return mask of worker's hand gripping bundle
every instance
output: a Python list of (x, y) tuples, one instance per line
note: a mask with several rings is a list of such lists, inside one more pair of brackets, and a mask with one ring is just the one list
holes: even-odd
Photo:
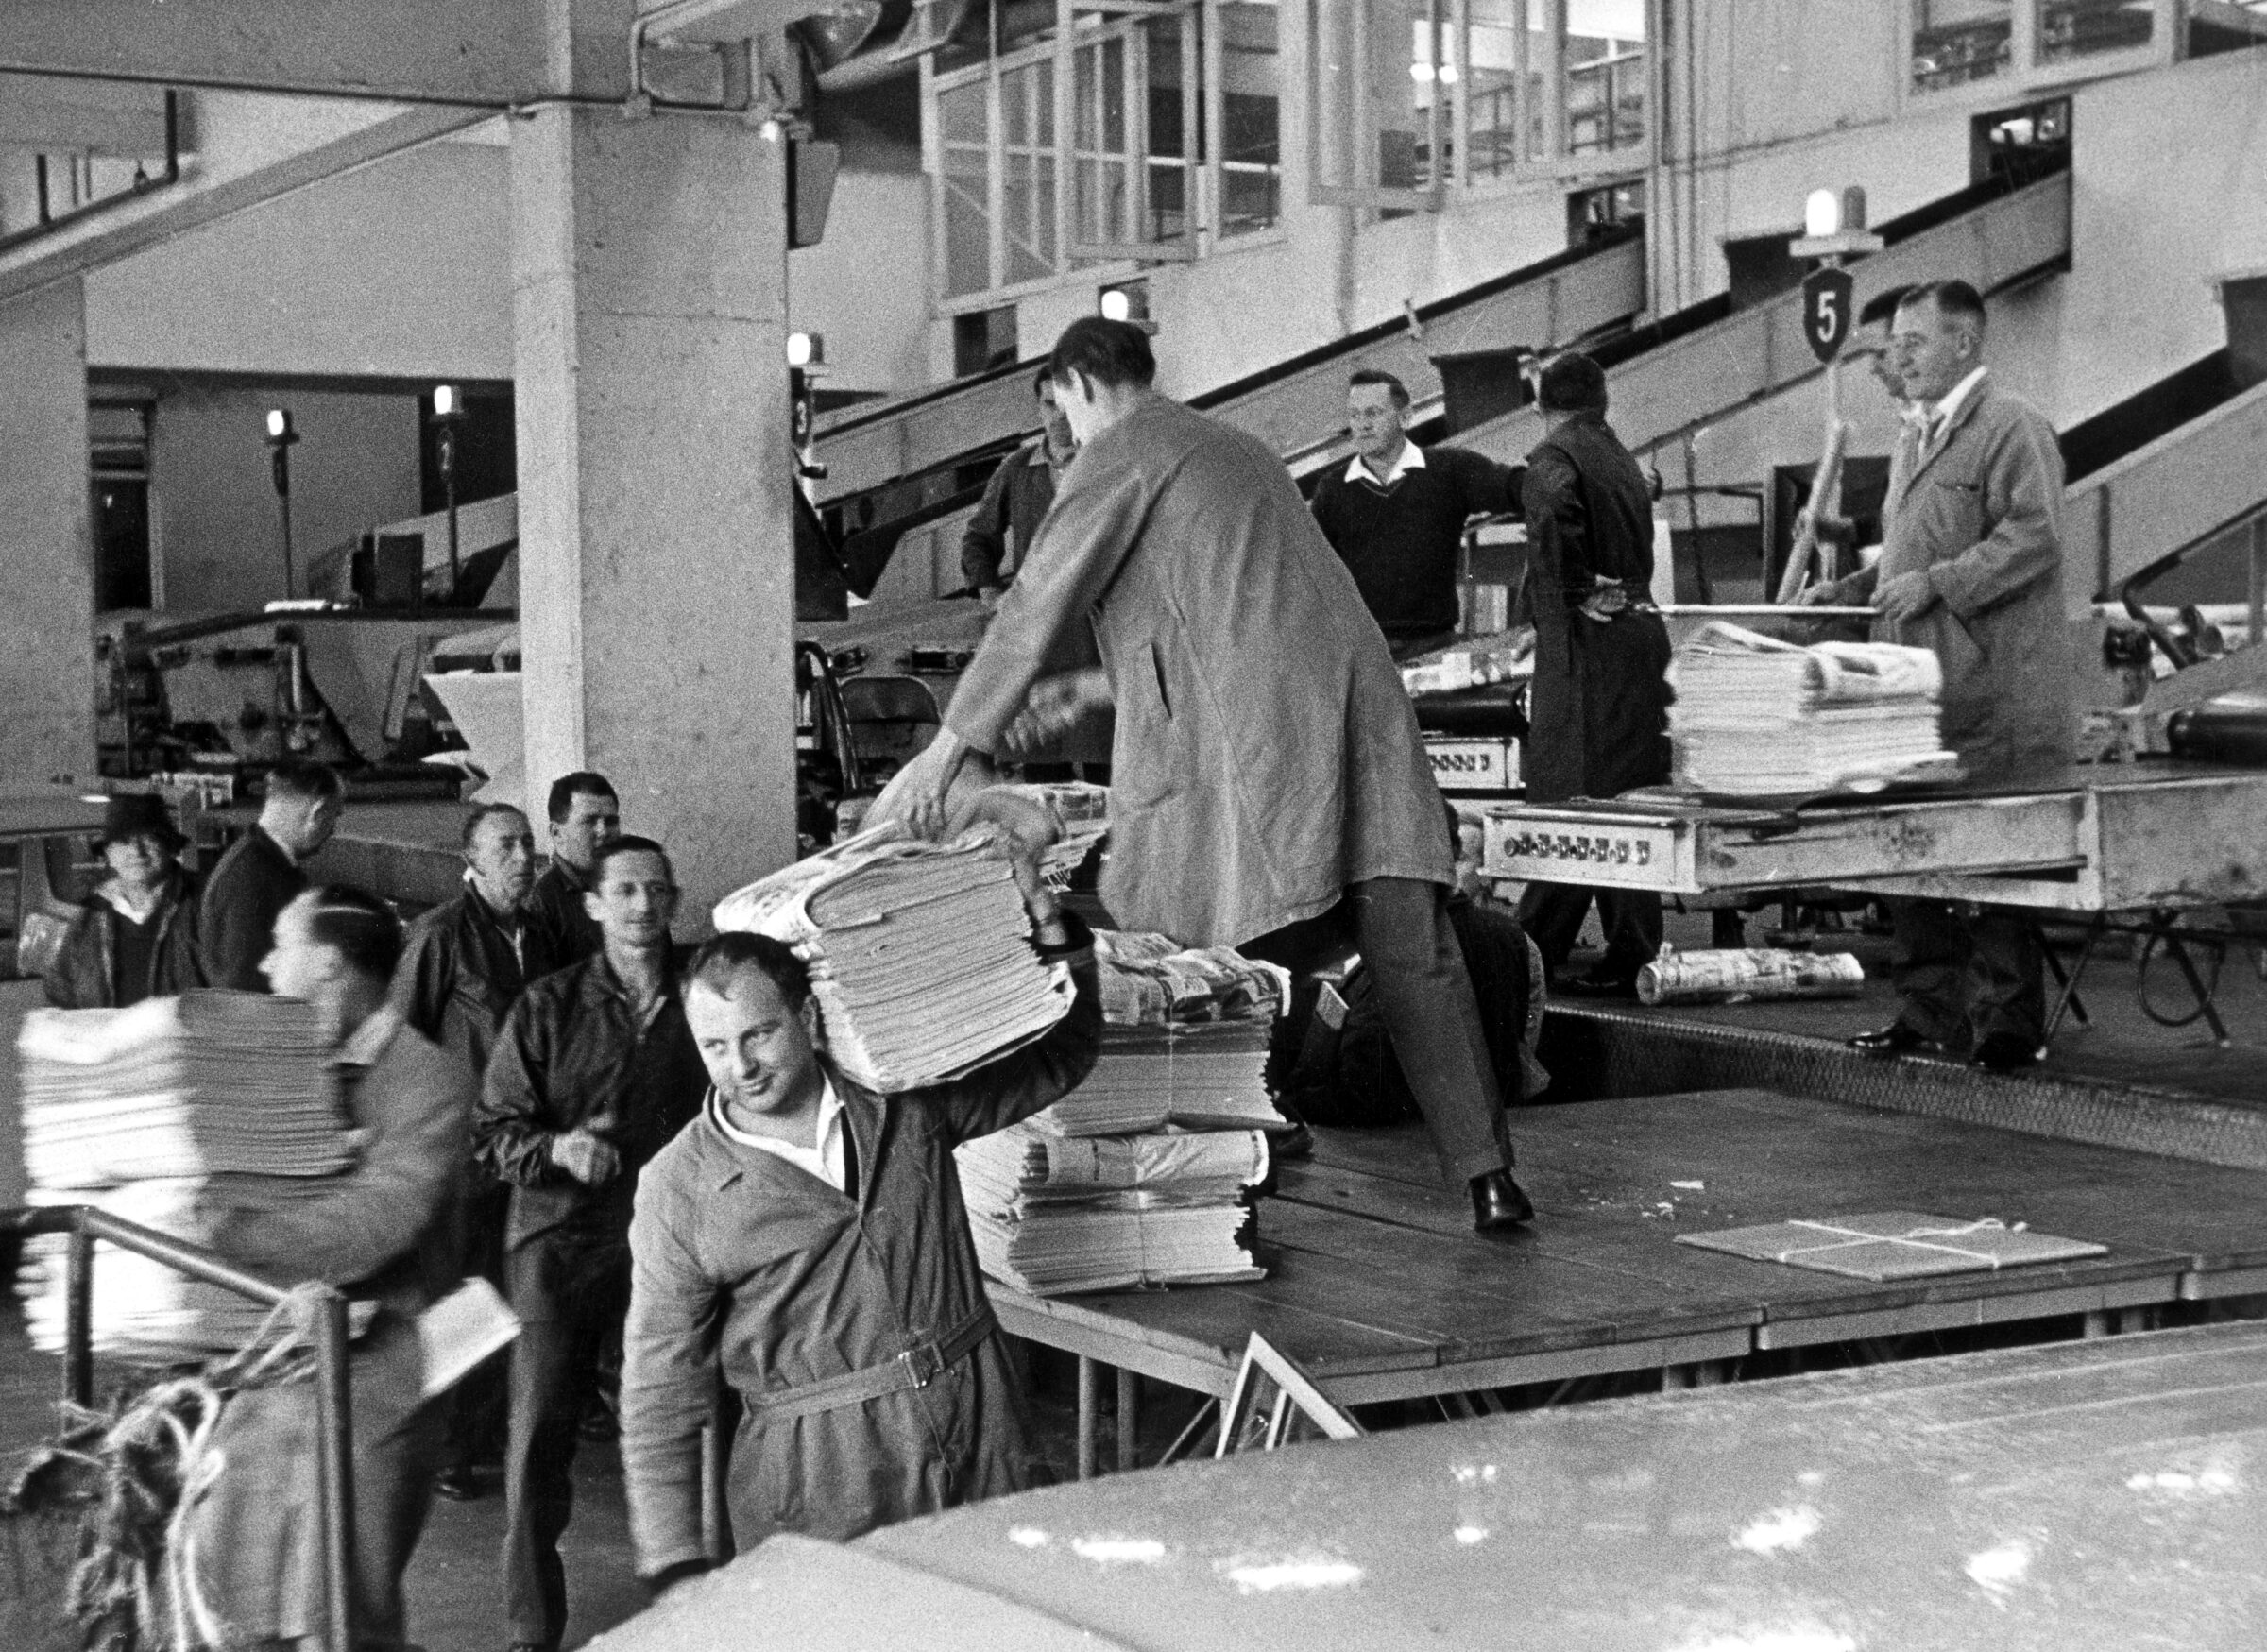
[[(26, 1165), (33, 1204), (88, 1204), (193, 1243), (203, 1241), (223, 1210), (280, 1205), (323, 1192), (321, 1180), (349, 1167), (353, 1146), (330, 1061), (332, 1051), (319, 1012), (304, 1002), (247, 993), (201, 991), (117, 1010), (37, 1010), (27, 1015), (18, 1041)], [(261, 1324), (265, 1307), (98, 1243), (94, 1290), (94, 1339), (97, 1349), (168, 1352), (236, 1348)], [(62, 1346), (64, 1316), (63, 1236), (43, 1235), (27, 1243), (21, 1285), (34, 1344), (50, 1352)]]
[(980, 1258), (988, 1273), (1036, 1296), (1150, 1285), (1224, 1282), (1262, 1277), (1249, 1252), (1253, 1191), (1270, 1171), (1269, 1131), (1288, 1128), (1267, 1089), (1266, 1071), (1271, 1026), (1289, 992), (1286, 972), (1223, 948), (1184, 950), (1163, 936), (1100, 932), (1096, 939), (1106, 1020), (1098, 1065), (1076, 1091), (1029, 1120), (958, 1149), (962, 1185)]
[(716, 928), (768, 934), (792, 945), (808, 965), (832, 1060), (853, 1081), (881, 1093), (902, 1092), (951, 1080), (1037, 1039), (1067, 1013), (1075, 992), (1066, 966), (1043, 962), (1030, 943), (1031, 924), (997, 825), (984, 824), (947, 844), (908, 839), (895, 824), (865, 832), (738, 891), (714, 909)]
[(1707, 625), (1679, 649), (1668, 673), (1676, 697), (1670, 714), (1675, 781), (1691, 791), (1737, 796), (1815, 795), (1841, 791), (1862, 792), (1898, 782), (1957, 777), (1956, 758), (1943, 749), (1939, 730), (1940, 666), (1931, 650), (1883, 643), (1822, 643), (1804, 648), (1720, 621)]

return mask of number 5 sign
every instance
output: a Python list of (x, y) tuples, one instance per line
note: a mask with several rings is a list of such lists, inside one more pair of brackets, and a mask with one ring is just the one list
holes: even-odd
[(1848, 337), (1852, 324), (1853, 276), (1847, 270), (1824, 266), (1806, 276), (1802, 283), (1804, 333), (1812, 349), (1821, 362), (1832, 362)]

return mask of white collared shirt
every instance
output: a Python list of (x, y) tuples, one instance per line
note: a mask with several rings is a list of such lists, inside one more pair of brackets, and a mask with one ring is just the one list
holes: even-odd
[(1930, 410), (1926, 432), (1927, 439), (1932, 442), (1937, 439), (1986, 376), (1986, 367), (1980, 366), (1965, 377)]
[(838, 1191), (846, 1191), (848, 1182), (844, 1107), (829, 1079), (823, 1078), (823, 1087), (818, 1105), (815, 1148), (798, 1147), (778, 1138), (741, 1132), (730, 1123), (721, 1095), (712, 1087), (707, 1105), (714, 1125), (730, 1141), (773, 1154), (834, 1187)]
[(1405, 437), (1399, 452), (1384, 477), (1378, 478), (1371, 472), (1365, 460), (1357, 453), (1350, 462), (1345, 477), (1347, 484), (1369, 482), (1372, 486), (1389, 487), (1408, 471), (1427, 468), (1422, 448)]

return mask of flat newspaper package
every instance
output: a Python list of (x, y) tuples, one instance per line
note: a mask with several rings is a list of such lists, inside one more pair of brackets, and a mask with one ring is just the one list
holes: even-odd
[(850, 838), (738, 891), (718, 905), (712, 918), (718, 930), (763, 933), (790, 945), (807, 963), (827, 1032), (829, 1056), (849, 1079), (879, 1093), (896, 1093), (948, 1081), (1037, 1040), (1067, 1013), (1076, 993), (1067, 965), (1043, 962), (1031, 944), (1031, 926), (997, 826), (980, 825), (947, 844), (919, 841), (893, 822)]

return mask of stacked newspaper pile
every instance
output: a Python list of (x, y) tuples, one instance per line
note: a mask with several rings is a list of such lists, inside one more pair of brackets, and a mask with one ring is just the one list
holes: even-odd
[[(89, 1204), (193, 1244), (206, 1241), (220, 1208), (257, 1209), (323, 1194), (326, 1179), (351, 1166), (351, 1137), (329, 1062), (332, 1051), (319, 1013), (307, 1003), (253, 994), (202, 991), (118, 1010), (33, 1011), (18, 1039), (29, 1201), (38, 1205)], [(151, 1354), (195, 1353), (239, 1346), (263, 1320), (265, 1307), (105, 1244), (96, 1245), (93, 1326), (96, 1349)], [(64, 1237), (42, 1235), (27, 1242), (20, 1286), (34, 1346), (55, 1352), (64, 1343)]]
[(1897, 780), (1956, 776), (1956, 758), (1942, 748), (1938, 718), (1941, 671), (1932, 651), (1885, 643), (1825, 643), (1801, 647), (1720, 621), (1708, 624), (1680, 649), (1669, 671), (1676, 700), (1669, 713), (1677, 783), (1706, 792), (1753, 796), (1871, 790)]
[(1106, 1022), (1097, 1067), (1073, 1094), (1015, 1127), (959, 1149), (961, 1181), (980, 1261), (988, 1274), (1039, 1296), (1147, 1285), (1212, 1283), (1263, 1277), (1249, 1252), (1252, 1192), (1270, 1169), (1267, 1130), (1287, 1127), (1267, 1089), (1266, 1069), (1271, 1025), (1289, 990), (1285, 973), (1223, 948), (1186, 951), (1163, 937), (1104, 932), (1096, 937)]
[(851, 1081), (891, 1094), (946, 1081), (1036, 1040), (1067, 1013), (1074, 992), (1067, 968), (1045, 963), (1030, 944), (1030, 919), (994, 830), (981, 827), (946, 845), (910, 839), (894, 823), (856, 836), (734, 893), (714, 910), (717, 929), (761, 932), (791, 945), (809, 966), (833, 1060)]

